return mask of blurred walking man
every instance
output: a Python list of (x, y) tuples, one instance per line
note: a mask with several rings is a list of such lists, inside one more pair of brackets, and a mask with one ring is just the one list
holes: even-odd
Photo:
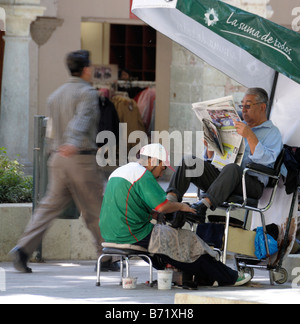
[(88, 51), (77, 51), (67, 55), (66, 63), (71, 76), (68, 82), (55, 91), (49, 98), (47, 107), (50, 125), (49, 136), (51, 140), (51, 155), (48, 163), (49, 181), (46, 196), (41, 202), (23, 236), (19, 241), (17, 245), (11, 252), (16, 270), (26, 273), (33, 272), (27, 265), (29, 258), (39, 245), (46, 231), (54, 219), (60, 215), (73, 199), (77, 207), (81, 211), (87, 227), (92, 233), (98, 254), (102, 252), (101, 244), (103, 240), (99, 228), (99, 216), (101, 207), (103, 186), (101, 177), (97, 168), (96, 157), (97, 148), (96, 144), (97, 126), (99, 120), (98, 93), (90, 84), (92, 76)]

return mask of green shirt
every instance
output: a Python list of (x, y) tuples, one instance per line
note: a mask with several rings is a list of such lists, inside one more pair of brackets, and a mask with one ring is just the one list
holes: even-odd
[(150, 214), (153, 209), (157, 210), (167, 203), (166, 194), (154, 177), (149, 171), (138, 163), (130, 163), (119, 168), (110, 176), (105, 193), (100, 216), (100, 227), (102, 236), (106, 242), (121, 244), (133, 244), (143, 239), (151, 233), (153, 226), (151, 223), (152, 217)]

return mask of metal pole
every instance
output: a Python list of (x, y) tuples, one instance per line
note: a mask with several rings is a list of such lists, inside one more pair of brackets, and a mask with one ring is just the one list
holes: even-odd
[(288, 220), (287, 224), (284, 238), (282, 247), (280, 253), (280, 258), (279, 262), (277, 266), (277, 269), (280, 269), (282, 266), (284, 260), (288, 245), (289, 241), (290, 231), (291, 226), (294, 212), (295, 204), (297, 200), (298, 193), (298, 189), (294, 192), (293, 196), (290, 209)]
[[(33, 214), (44, 194), (45, 190), (45, 180), (44, 178), (45, 174), (44, 155), (45, 145), (46, 125), (46, 121), (45, 116), (34, 116), (34, 157), (33, 188)], [(42, 243), (37, 251), (36, 260), (38, 261), (42, 261)]]
[(267, 113), (267, 118), (270, 119), (272, 109), (274, 101), (277, 85), (278, 84), (279, 72), (276, 71), (275, 73), (272, 89), (270, 96), (270, 101)]
[(227, 252), (228, 246), (229, 234), (230, 216), (231, 212), (234, 207), (233, 206), (229, 206), (229, 207), (226, 211), (226, 218), (225, 231), (224, 248), (223, 254), (222, 263), (226, 265), (227, 259)]

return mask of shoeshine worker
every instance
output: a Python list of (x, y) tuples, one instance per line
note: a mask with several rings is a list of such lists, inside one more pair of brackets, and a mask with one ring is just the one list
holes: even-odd
[[(133, 162), (119, 168), (111, 174), (106, 189), (100, 215), (100, 227), (102, 235), (105, 241), (109, 243), (138, 245), (148, 249), (148, 247), (154, 227), (151, 221), (157, 218), (157, 214), (161, 213), (166, 214), (174, 213), (179, 211), (187, 213), (197, 213), (194, 209), (190, 208), (187, 204), (176, 202), (171, 202), (166, 199), (166, 193), (161, 187), (157, 181), (168, 167), (173, 170), (170, 165), (168, 153), (162, 145), (155, 143), (143, 147), (140, 152), (140, 157), (137, 162)], [(172, 259), (166, 253), (160, 257), (166, 264), (170, 264), (178, 269), (188, 273), (197, 275), (207, 283), (212, 285), (216, 280), (220, 286), (229, 285), (242, 285), (249, 281), (252, 277), (246, 275), (239, 277), (238, 273), (220, 262), (217, 261), (211, 256), (208, 248), (206, 253), (200, 256), (196, 261), (191, 263), (181, 262)], [(189, 237), (196, 234), (187, 231)], [(201, 240), (201, 244), (206, 245), (198, 236), (196, 240)], [(164, 228), (170, 228), (168, 225)]]

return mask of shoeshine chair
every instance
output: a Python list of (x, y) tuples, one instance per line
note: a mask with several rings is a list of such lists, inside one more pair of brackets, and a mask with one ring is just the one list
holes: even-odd
[[(220, 207), (226, 209), (226, 220), (225, 231), (224, 248), (222, 261), (226, 265), (226, 257), (228, 244), (230, 216), (232, 210), (237, 209), (242, 209), (246, 210), (244, 224), (244, 229), (246, 227), (250, 210), (260, 214), (266, 243), (267, 259), (270, 257), (265, 219), (264, 213), (271, 208), (277, 191), (279, 181), (281, 177), (281, 168), (284, 162), (285, 149), (283, 149), (276, 161), (274, 169), (253, 163), (248, 164), (243, 173), (243, 196), (234, 195), (229, 198), (227, 202), (223, 203)], [(272, 192), (268, 204), (263, 208), (258, 208), (259, 200), (253, 199), (247, 197), (246, 176), (248, 172), (264, 175), (270, 178), (267, 188), (272, 188)], [(272, 285), (274, 282), (281, 284), (286, 282), (287, 276), (286, 270), (280, 267), (272, 268), (270, 264), (263, 266), (252, 264), (246, 264), (247, 260), (255, 264), (256, 259), (247, 259), (247, 257), (236, 255), (236, 263), (239, 270), (245, 270), (250, 271), (251, 275), (254, 275), (253, 268), (268, 270), (270, 275), (270, 281)]]
[(101, 285), (100, 279), (101, 273), (101, 262), (104, 257), (116, 257), (120, 258), (120, 285), (122, 285), (122, 280), (124, 277), (124, 260), (126, 265), (126, 278), (130, 277), (130, 259), (134, 257), (141, 258), (139, 259), (147, 260), (149, 265), (149, 279), (150, 287), (153, 287), (153, 264), (148, 252), (145, 248), (139, 246), (127, 244), (103, 243), (102, 242), (103, 250), (103, 254), (99, 258), (97, 264), (97, 279), (96, 286), (100, 287)]
[[(267, 260), (270, 256), (267, 238), (267, 233), (264, 213), (271, 208), (276, 194), (280, 178), (281, 178), (281, 168), (284, 162), (285, 148), (284, 148), (279, 155), (275, 164), (274, 169), (253, 163), (248, 164), (246, 168), (244, 169), (242, 182), (243, 186), (243, 196), (233, 195), (225, 202), (218, 207), (226, 210), (226, 217), (224, 241), (224, 247), (222, 253), (221, 261), (226, 265), (227, 257), (227, 253), (229, 234), (229, 227), (231, 218), (230, 215), (233, 210), (240, 209), (246, 210), (244, 222), (244, 229), (246, 229), (249, 213), (251, 211), (257, 212), (260, 214), (265, 238), (267, 255), (268, 255)], [(246, 176), (248, 172), (264, 175), (270, 178), (267, 188), (272, 188), (272, 192), (268, 204), (263, 208), (258, 208), (259, 200), (250, 198), (247, 197)], [(281, 284), (285, 283), (287, 281), (288, 277), (285, 269), (281, 268), (281, 264), (274, 268), (267, 264), (266, 266), (256, 265), (259, 260), (245, 256), (240, 255), (236, 255), (235, 258), (238, 270), (243, 270), (248, 272), (254, 277), (254, 268), (261, 269), (269, 271), (271, 284), (275, 282)], [(185, 195), (185, 198), (195, 198), (195, 196)], [(194, 220), (188, 221), (191, 227)], [(198, 197), (200, 197), (200, 191), (198, 191)], [(250, 260), (250, 264), (246, 263)]]

